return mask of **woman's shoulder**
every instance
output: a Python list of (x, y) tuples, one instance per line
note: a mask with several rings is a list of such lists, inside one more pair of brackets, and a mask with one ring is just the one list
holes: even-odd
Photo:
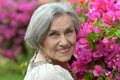
[[(36, 55), (38, 54), (35, 54), (32, 58), (29, 63), (27, 72), (30, 72), (35, 70), (35, 72), (37, 68), (38, 69), (41, 71), (43, 70), (44, 71), (53, 70), (58, 69), (56, 70), (63, 69), (58, 65), (54, 65), (51, 63), (47, 61), (44, 61), (36, 60)], [(47, 68), (47, 69), (46, 70), (46, 68)]]
[(66, 79), (71, 80), (73, 80), (68, 71), (58, 65), (54, 65), (49, 63), (39, 62), (38, 63), (32, 64), (29, 65), (29, 68), (31, 65), (31, 70), (28, 71), (26, 75), (24, 80), (68, 80)]
[(28, 69), (26, 74), (24, 80), (74, 80), (70, 74), (68, 70), (65, 69), (58, 65), (53, 65), (55, 64), (50, 63), (47, 61), (36, 61), (38, 62), (35, 61), (36, 57), (36, 53), (31, 60), (28, 66)]
[(58, 72), (67, 71), (67, 70), (58, 65), (54, 65), (51, 63), (39, 61), (40, 62), (31, 63), (29, 64), (28, 69), (29, 69), (28, 72), (32, 72), (39, 71), (38, 73), (42, 73), (40, 72), (44, 73), (42, 72), (46, 73), (44, 72), (51, 73), (55, 72), (53, 73)]
[(62, 69), (59, 65), (54, 65), (51, 63), (40, 61), (39, 62), (31, 63), (30, 62), (29, 67), (31, 67), (31, 71), (34, 70), (39, 69), (41, 71), (50, 71), (48, 70), (52, 71)]

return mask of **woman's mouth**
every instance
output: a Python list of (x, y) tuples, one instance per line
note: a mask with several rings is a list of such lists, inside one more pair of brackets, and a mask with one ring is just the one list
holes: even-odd
[(66, 49), (62, 49), (56, 50), (59, 52), (64, 54), (68, 52), (69, 52), (70, 48), (64, 48)]

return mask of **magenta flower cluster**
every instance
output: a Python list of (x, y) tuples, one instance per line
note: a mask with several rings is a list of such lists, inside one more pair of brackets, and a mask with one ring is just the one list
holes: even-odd
[(17, 55), (20, 53), (25, 51), (25, 46), (23, 40), (24, 42), (24, 34), (26, 29), (31, 16), (34, 10), (35, 9), (36, 9), (39, 4), (37, 1), (33, 0), (0, 0), (0, 54), (1, 54), (7, 57), (15, 60), (17, 59)]
[(73, 62), (72, 67), (73, 72), (75, 73), (80, 80), (82, 79), (89, 80), (120, 80), (120, 0), (88, 0), (81, 5), (82, 6), (76, 5), (78, 4), (77, 0), (70, 0), (68, 1), (73, 3), (70, 3), (76, 11), (78, 15), (78, 17), (80, 21), (81, 29), (79, 30), (77, 43), (76, 44), (75, 53), (77, 56), (77, 60)]

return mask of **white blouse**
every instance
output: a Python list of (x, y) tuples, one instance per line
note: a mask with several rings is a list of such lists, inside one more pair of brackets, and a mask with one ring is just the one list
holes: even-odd
[(24, 80), (74, 80), (69, 71), (65, 69), (58, 65), (54, 65), (50, 63), (44, 62), (38, 61), (40, 62), (33, 62), (33, 59), (35, 58), (33, 58), (30, 63), (28, 67), (27, 73), (26, 74)]

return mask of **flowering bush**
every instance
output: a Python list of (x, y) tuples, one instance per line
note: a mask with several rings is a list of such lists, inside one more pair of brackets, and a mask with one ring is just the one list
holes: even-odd
[(25, 48), (24, 48), (25, 46), (23, 40), (25, 31), (31, 16), (34, 10), (35, 9), (36, 9), (39, 4), (37, 1), (33, 0), (0, 0), (0, 54), (1, 54), (12, 59), (16, 60), (17, 58), (18, 53), (23, 52), (25, 53)]
[(76, 45), (75, 53), (77, 56), (77, 60), (73, 62), (72, 67), (73, 72), (77, 75), (78, 79), (91, 80), (120, 80), (120, 0), (79, 0), (69, 0), (70, 5), (72, 5), (78, 15), (79, 21), (80, 19), (80, 24), (82, 27), (79, 32), (78, 35), (78, 39)]

